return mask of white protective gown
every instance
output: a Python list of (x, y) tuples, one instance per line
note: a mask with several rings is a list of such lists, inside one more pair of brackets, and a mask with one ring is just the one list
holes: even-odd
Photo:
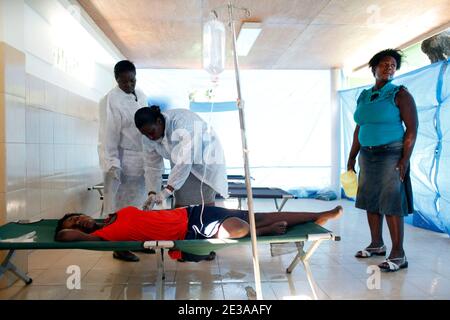
[[(135, 92), (137, 97), (137, 102), (135, 95), (126, 93), (118, 87), (114, 87), (100, 102), (99, 123), (99, 141), (98, 150), (101, 169), (104, 173), (104, 213), (112, 213), (126, 206), (135, 206), (140, 207), (146, 198), (145, 182), (144, 175), (142, 145), (142, 135), (136, 127), (134, 121), (134, 115), (137, 110), (143, 107), (147, 106), (147, 97), (142, 91), (136, 88)], [(121, 168), (121, 173), (120, 182), (107, 172), (113, 167)]]
[(220, 142), (216, 134), (212, 129), (209, 133), (207, 123), (196, 114), (189, 110), (185, 109), (172, 109), (162, 113), (165, 119), (165, 128), (164, 137), (157, 141), (152, 141), (143, 135), (145, 177), (148, 191), (152, 191), (159, 192), (161, 188), (161, 178), (164, 171), (164, 158), (170, 160), (171, 166), (171, 170), (167, 184), (172, 186), (176, 191), (182, 187), (191, 172), (197, 178), (202, 181), (224, 197), (228, 197), (228, 187), (224, 153)]

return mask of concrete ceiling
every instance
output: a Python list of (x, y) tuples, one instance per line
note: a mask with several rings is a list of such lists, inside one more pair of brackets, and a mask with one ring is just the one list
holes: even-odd
[[(237, 23), (237, 31), (243, 21), (254, 21), (262, 23), (262, 31), (248, 56), (239, 58), (241, 69), (326, 69), (336, 67), (354, 68), (366, 63), (375, 52), (390, 47), (400, 47), (424, 34), (450, 26), (450, 0), (264, 0), (237, 0), (232, 2), (237, 6), (248, 8), (251, 13), (250, 18), (241, 18)], [(139, 68), (173, 69), (202, 69), (202, 26), (207, 20), (211, 9), (228, 4), (226, 0), (77, 0), (104, 33), (127, 58), (135, 62)], [(228, 35), (227, 42), (227, 67), (232, 68), (231, 43)], [(227, 22), (227, 8), (222, 8), (217, 11), (221, 20)]]

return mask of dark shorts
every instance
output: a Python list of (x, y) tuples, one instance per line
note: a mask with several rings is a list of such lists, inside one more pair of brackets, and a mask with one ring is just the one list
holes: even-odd
[(248, 211), (242, 210), (235, 210), (212, 206), (205, 206), (202, 214), (201, 215), (202, 208), (201, 204), (196, 206), (191, 206), (187, 208), (188, 216), (188, 230), (185, 239), (189, 240), (198, 239), (204, 239), (213, 237), (217, 232), (222, 223), (228, 218), (232, 217), (236, 217), (248, 222)]
[(359, 155), (359, 161), (360, 171), (358, 181), (358, 188), (355, 206), (372, 213), (378, 213), (384, 215), (406, 216), (413, 211), (413, 197), (409, 169), (408, 167), (403, 183), (400, 180), (400, 172), (395, 168), (402, 156), (403, 146), (403, 142), (395, 142), (387, 145), (374, 147), (361, 147)]

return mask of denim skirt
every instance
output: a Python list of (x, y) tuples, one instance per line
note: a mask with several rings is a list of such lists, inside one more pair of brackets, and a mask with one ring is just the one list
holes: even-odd
[(360, 169), (358, 181), (358, 188), (355, 206), (368, 212), (385, 215), (406, 216), (413, 212), (413, 196), (412, 192), (409, 166), (407, 169), (403, 183), (400, 179), (400, 172), (396, 168), (398, 161), (402, 158), (403, 144), (401, 141), (385, 145), (373, 147), (360, 147), (359, 160)]

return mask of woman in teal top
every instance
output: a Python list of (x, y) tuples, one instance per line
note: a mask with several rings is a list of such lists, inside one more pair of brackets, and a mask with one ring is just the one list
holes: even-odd
[(355, 256), (359, 258), (368, 258), (374, 255), (386, 255), (386, 247), (382, 238), (383, 217), (386, 216), (392, 242), (392, 247), (389, 257), (378, 266), (385, 271), (396, 271), (407, 267), (408, 263), (403, 247), (404, 223), (404, 217), (413, 212), (411, 184), (409, 174), (409, 162), (417, 136), (418, 122), (416, 106), (413, 98), (405, 87), (393, 85), (391, 81), (396, 71), (400, 68), (402, 56), (400, 50), (388, 49), (378, 53), (370, 60), (369, 65), (375, 78), (375, 84), (371, 89), (363, 90), (358, 99), (354, 119), (357, 124), (346, 169), (355, 171), (356, 158), (359, 152), (359, 165), (360, 169), (356, 202), (355, 207), (366, 210), (371, 236), (371, 243), (364, 249), (357, 252)]

